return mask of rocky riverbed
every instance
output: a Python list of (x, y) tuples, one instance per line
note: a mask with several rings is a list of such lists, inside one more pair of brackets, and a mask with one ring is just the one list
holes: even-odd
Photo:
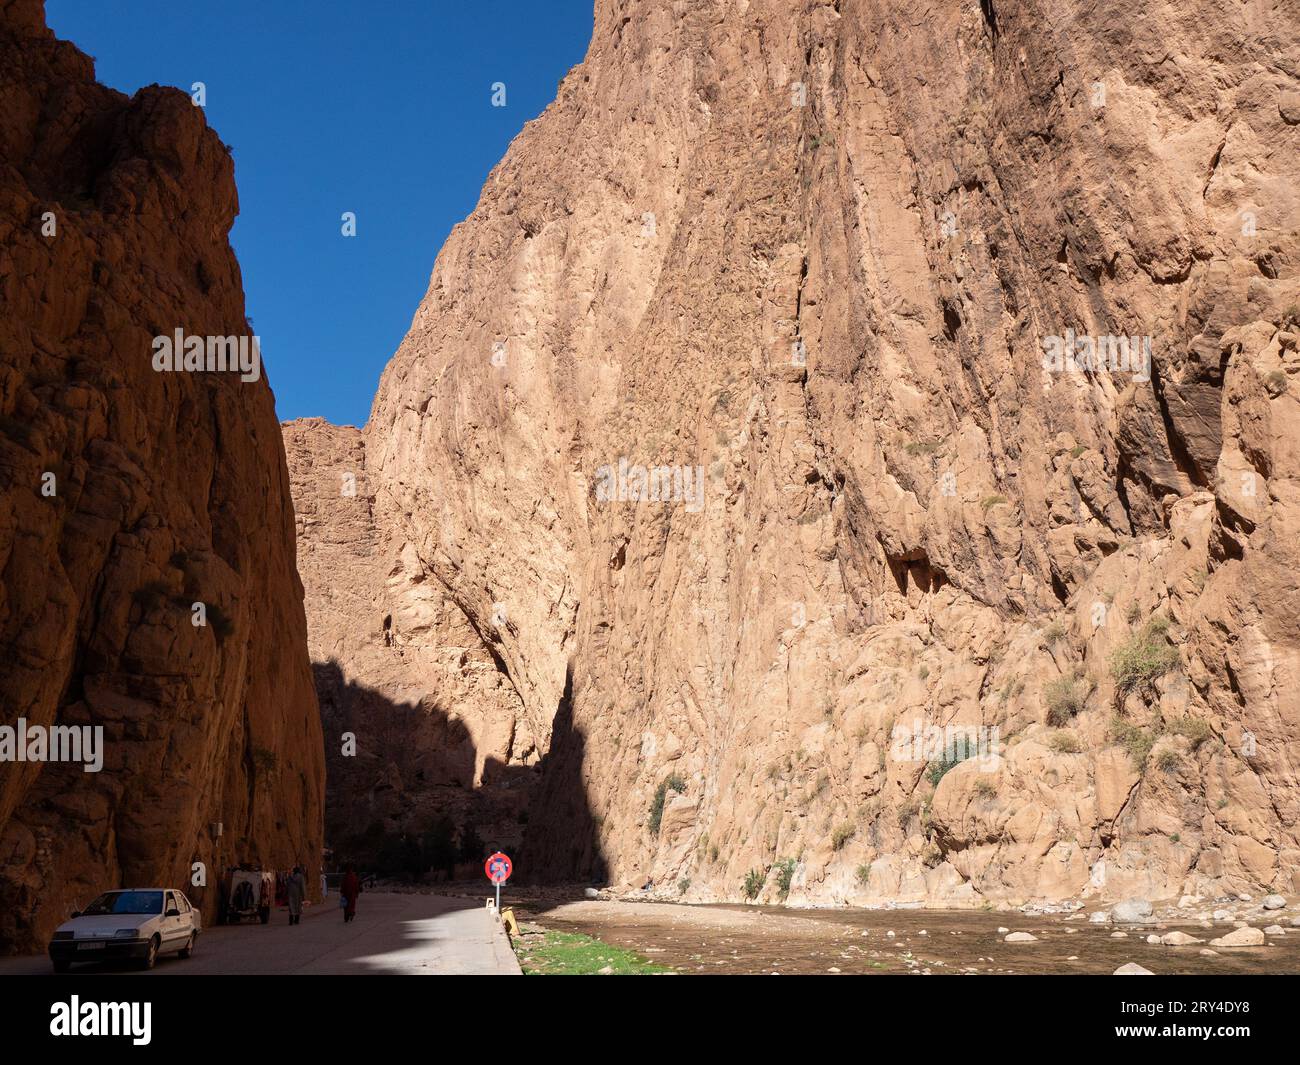
[[(1045, 910), (1028, 907), (1007, 912), (904, 909), (795, 910), (768, 906), (701, 906), (606, 899), (575, 901), (532, 899), (515, 907), (526, 926), (591, 935), (681, 973), (804, 974), (1110, 974), (1130, 964), (1156, 974), (1252, 974), (1300, 972), (1300, 904), (1270, 896), (1268, 909), (1261, 898), (1184, 899), (1162, 906), (1137, 899), (1100, 910), (1072, 902)], [(1257, 944), (1232, 946), (1224, 938)]]

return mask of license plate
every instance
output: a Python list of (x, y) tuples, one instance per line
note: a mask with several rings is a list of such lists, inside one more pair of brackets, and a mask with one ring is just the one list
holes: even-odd
[(78, 944), (78, 950), (88, 950), (105, 949), (106, 944), (102, 942), (84, 942)]

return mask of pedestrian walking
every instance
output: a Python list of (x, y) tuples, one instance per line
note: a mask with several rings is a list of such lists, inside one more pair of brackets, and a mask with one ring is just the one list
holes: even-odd
[(304, 872), (301, 866), (295, 866), (287, 882), (287, 897), (290, 925), (300, 924), (303, 904), (307, 887)]
[(350, 922), (354, 919), (356, 912), (356, 906), (357, 898), (361, 892), (361, 883), (352, 864), (347, 864), (341, 887), (341, 895), (344, 905), (344, 923)]

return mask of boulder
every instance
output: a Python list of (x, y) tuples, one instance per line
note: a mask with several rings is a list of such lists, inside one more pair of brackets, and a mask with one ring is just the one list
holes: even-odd
[(1210, 945), (1216, 947), (1240, 947), (1259, 946), (1265, 944), (1265, 933), (1260, 929), (1248, 926), (1237, 929), (1226, 935), (1210, 941)]

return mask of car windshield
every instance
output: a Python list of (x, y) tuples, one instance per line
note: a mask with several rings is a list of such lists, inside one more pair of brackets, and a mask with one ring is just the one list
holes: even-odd
[(104, 893), (95, 899), (81, 914), (85, 916), (119, 915), (128, 914), (158, 914), (162, 912), (163, 891), (117, 891)]

